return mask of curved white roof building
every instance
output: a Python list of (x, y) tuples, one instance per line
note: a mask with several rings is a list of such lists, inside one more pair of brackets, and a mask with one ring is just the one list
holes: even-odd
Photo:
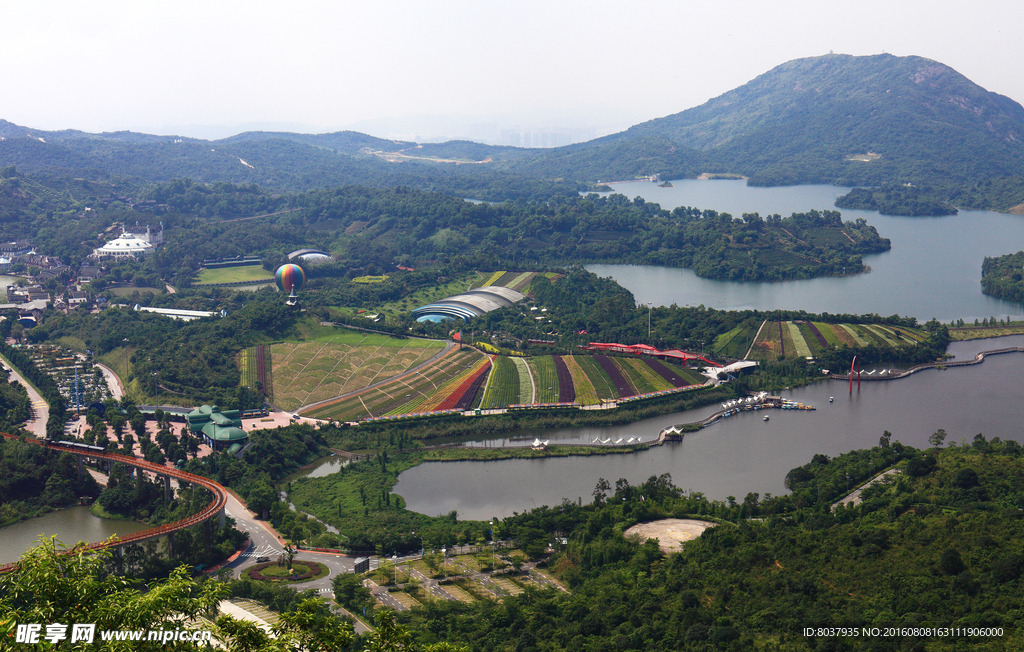
[(431, 321), (436, 322), (446, 319), (458, 318), (466, 320), (479, 316), (500, 308), (509, 306), (525, 298), (524, 294), (506, 287), (494, 286), (484, 286), (415, 309), (412, 314), (417, 321)]

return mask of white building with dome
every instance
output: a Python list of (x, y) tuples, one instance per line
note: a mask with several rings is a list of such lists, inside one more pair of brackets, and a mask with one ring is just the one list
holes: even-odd
[(133, 233), (123, 232), (118, 237), (95, 249), (92, 255), (93, 258), (114, 258), (118, 259), (130, 257), (143, 258), (152, 254), (155, 250), (155, 245)]

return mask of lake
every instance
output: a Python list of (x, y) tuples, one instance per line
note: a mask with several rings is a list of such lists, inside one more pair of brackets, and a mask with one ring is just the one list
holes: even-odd
[(0, 538), (4, 542), (0, 549), (0, 564), (15, 561), (27, 550), (38, 542), (40, 536), (56, 535), (58, 540), (70, 547), (79, 541), (93, 542), (103, 540), (115, 534), (125, 535), (147, 529), (151, 526), (139, 522), (97, 518), (91, 513), (89, 507), (77, 506), (56, 511), (0, 528)]
[[(985, 211), (961, 211), (958, 215), (934, 218), (884, 216), (872, 211), (842, 210), (843, 220), (863, 218), (892, 242), (892, 251), (863, 257), (871, 272), (854, 276), (765, 283), (718, 281), (699, 278), (690, 270), (648, 266), (614, 265), (586, 265), (588, 269), (602, 276), (609, 276), (631, 291), (639, 304), (694, 306), (701, 305), (728, 310), (799, 309), (816, 312), (915, 316), (921, 323), (934, 317), (945, 322), (961, 318), (968, 322), (989, 317), (1024, 319), (1024, 305), (992, 298), (981, 293), (981, 267), (984, 258), (1016, 252), (1024, 248), (1024, 217)], [(615, 191), (632, 198), (638, 196), (669, 209), (684, 205), (726, 212), (738, 217), (746, 212), (789, 214), (814, 209), (835, 209), (834, 200), (848, 189), (825, 185), (772, 188), (747, 187), (743, 180), (680, 180), (667, 189), (648, 182), (612, 184)]]
[[(621, 477), (638, 484), (655, 474), (670, 473), (676, 485), (720, 500), (732, 495), (741, 500), (748, 492), (785, 494), (784, 477), (790, 469), (808, 462), (815, 452), (831, 456), (877, 445), (884, 430), (892, 431), (894, 440), (917, 447), (928, 447), (928, 436), (943, 427), (949, 434), (947, 442), (971, 441), (976, 433), (1024, 442), (1024, 404), (1020, 382), (1024, 353), (990, 356), (982, 365), (921, 372), (900, 380), (866, 382), (850, 393), (846, 382), (831, 380), (780, 393), (784, 396), (817, 407), (816, 411), (770, 411), (741, 413), (685, 436), (682, 442), (656, 446), (637, 454), (479, 462), (443, 462), (423, 464), (403, 472), (394, 491), (403, 496), (409, 509), (436, 516), (457, 510), (461, 518), (486, 520), (561, 502), (563, 498), (587, 500), (600, 476), (613, 482)], [(571, 428), (540, 433), (524, 432), (517, 442), (491, 441), (491, 445), (523, 445), (537, 436), (555, 443), (591, 443), (594, 437), (611, 438), (638, 436), (645, 441), (655, 438), (663, 427), (700, 420), (718, 409), (718, 404), (620, 426)], [(977, 350), (1024, 345), (1024, 335), (951, 344), (951, 352), (958, 357), (972, 357)]]
[[(1024, 354), (1006, 354), (971, 367), (923, 372), (899, 381), (866, 382), (851, 394), (841, 381), (825, 381), (781, 394), (818, 407), (817, 411), (771, 411), (768, 423), (757, 413), (739, 414), (686, 437), (682, 443), (667, 444), (638, 454), (482, 462), (426, 463), (402, 473), (395, 490), (412, 510), (439, 516), (455, 509), (463, 518), (488, 519), (568, 500), (587, 500), (599, 477), (641, 483), (651, 476), (670, 472), (676, 485), (718, 499), (754, 492), (784, 494), (784, 475), (816, 453), (833, 455), (876, 445), (885, 429), (905, 444), (926, 448), (929, 434), (944, 427), (951, 441), (970, 441), (976, 433), (1024, 441), (1024, 403), (1020, 383)], [(1024, 319), (1024, 306), (982, 295), (979, 276), (984, 257), (1016, 252), (1024, 246), (1024, 217), (981, 211), (961, 211), (958, 215), (936, 218), (889, 217), (866, 211), (842, 210), (844, 220), (865, 219), (893, 242), (891, 252), (864, 257), (872, 271), (857, 276), (768, 283), (723, 282), (701, 279), (689, 270), (630, 265), (587, 265), (592, 272), (611, 277), (632, 292), (639, 304), (705, 306), (729, 310), (785, 308), (818, 312), (915, 316), (921, 322), (931, 319), (972, 321), (988, 317)], [(788, 214), (813, 209), (834, 209), (834, 199), (847, 191), (833, 186), (753, 188), (740, 181), (681, 181), (666, 189), (648, 182), (612, 184), (616, 192), (671, 208), (687, 205), (740, 215), (745, 212)], [(526, 445), (536, 437), (560, 443), (592, 443), (594, 438), (655, 438), (664, 426), (696, 421), (715, 411), (717, 405), (614, 427), (589, 427), (541, 432), (524, 431), (515, 437), (484, 442), (488, 445)], [(951, 344), (949, 351), (958, 357), (971, 356), (978, 350), (1024, 345), (1024, 337)]]

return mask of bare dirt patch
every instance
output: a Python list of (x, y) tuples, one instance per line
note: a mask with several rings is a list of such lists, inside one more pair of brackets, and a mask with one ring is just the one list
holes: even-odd
[(677, 552), (681, 550), (684, 543), (699, 537), (707, 529), (716, 525), (716, 523), (691, 519), (666, 519), (657, 521), (639, 524), (632, 527), (625, 531), (624, 536), (631, 539), (635, 538), (644, 541), (651, 538), (658, 540), (660, 549), (665, 552)]

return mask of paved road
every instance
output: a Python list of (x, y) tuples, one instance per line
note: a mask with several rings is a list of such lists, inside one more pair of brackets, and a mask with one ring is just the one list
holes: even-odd
[(890, 468), (876, 476), (866, 483), (834, 503), (832, 507), (833, 512), (839, 505), (845, 505), (849, 504), (855, 506), (861, 503), (861, 492), (865, 489), (878, 482), (888, 479), (899, 472), (897, 468)]
[(49, 405), (43, 398), (6, 359), (0, 356), (0, 364), (10, 372), (10, 379), (18, 381), (27, 390), (31, 405), (31, 417), (25, 424), (25, 429), (37, 437), (46, 438), (46, 426), (49, 414)]
[(113, 398), (120, 401), (124, 395), (124, 389), (121, 381), (117, 375), (108, 367), (102, 364), (94, 363), (94, 365), (100, 368), (109, 389)]

